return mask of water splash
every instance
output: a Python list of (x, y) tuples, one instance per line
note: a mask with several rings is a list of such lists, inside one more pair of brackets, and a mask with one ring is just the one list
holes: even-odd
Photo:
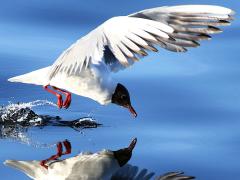
[(0, 107), (0, 138), (3, 139), (8, 139), (6, 140), (17, 142), (38, 148), (50, 148), (56, 145), (55, 143), (53, 144), (49, 144), (41, 143), (33, 139), (33, 136), (29, 133), (28, 129), (30, 125), (34, 126), (39, 124), (41, 123), (43, 119), (36, 114), (31, 110), (33, 107), (42, 106), (56, 106), (54, 103), (46, 100), (35, 100), (35, 101), (23, 103), (15, 103), (9, 102), (8, 106), (4, 106)]
[[(56, 106), (54, 103), (46, 100), (38, 100), (34, 101), (25, 103), (15, 103), (9, 102), (9, 105), (5, 106), (6, 107), (2, 106), (0, 109), (0, 120), (4, 122), (5, 121), (9, 121), (10, 124), (12, 122), (10, 121), (17, 122), (23, 122), (29, 119), (32, 121), (40, 122), (42, 119), (35, 115), (33, 111), (31, 111), (32, 108), (38, 106), (44, 106), (48, 105), (52, 106)], [(30, 120), (29, 122), (31, 123)], [(32, 117), (29, 117), (30, 116)]]
[(9, 102), (9, 105), (0, 107), (0, 139), (6, 139), (11, 141), (15, 141), (38, 148), (50, 148), (56, 145), (55, 143), (49, 144), (39, 142), (33, 138), (34, 136), (29, 130), (35, 127), (35, 128), (40, 127), (40, 129), (46, 126), (52, 126), (69, 127), (83, 134), (83, 129), (92, 128), (96, 128), (101, 126), (94, 118), (89, 116), (87, 117), (82, 117), (75, 120), (62, 120), (59, 116), (39, 115), (34, 112), (31, 108), (38, 106), (46, 106), (44, 105), (56, 106), (55, 104), (49, 101), (45, 100), (37, 100), (32, 102), (22, 103), (18, 103), (16, 104)]
[(28, 108), (32, 108), (38, 106), (44, 106), (48, 105), (57, 107), (58, 106), (54, 103), (50, 101), (46, 100), (35, 100), (35, 101), (23, 103), (15, 103), (9, 102), (9, 105), (6, 106), (1, 108), (2, 109), (15, 109)]

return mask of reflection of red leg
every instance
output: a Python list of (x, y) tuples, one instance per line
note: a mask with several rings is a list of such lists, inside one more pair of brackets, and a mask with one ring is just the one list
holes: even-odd
[(67, 109), (70, 105), (71, 103), (71, 93), (70, 93), (66, 91), (53, 86), (54, 89), (62, 93), (66, 96), (66, 98), (63, 104), (63, 107)]
[(60, 156), (61, 158), (62, 152), (62, 146), (61, 142), (58, 142), (57, 145), (57, 154), (56, 154), (45, 160), (42, 160), (40, 163), (40, 165), (46, 168), (47, 169), (48, 169), (48, 165), (47, 167), (46, 163), (51, 160), (57, 160)]
[(63, 143), (65, 147), (66, 151), (61, 154), (63, 155), (70, 154), (71, 152), (71, 144), (68, 140), (64, 140), (66, 141), (63, 141)]
[(55, 95), (55, 97), (56, 95), (58, 99), (57, 104), (59, 108), (62, 108), (63, 104), (62, 95), (57, 93), (57, 92), (54, 91), (48, 88), (49, 85), (45, 85), (47, 86), (43, 86), (46, 91), (50, 92), (50, 93)]
[(64, 152), (63, 153), (62, 143), (60, 142), (57, 143), (57, 154), (56, 154), (45, 160), (42, 160), (40, 163), (40, 165), (47, 169), (48, 169), (48, 166), (45, 164), (51, 160), (56, 160), (63, 155), (70, 154), (71, 152), (71, 144), (68, 140), (64, 140), (66, 141), (63, 141), (63, 143), (65, 147), (66, 151)]

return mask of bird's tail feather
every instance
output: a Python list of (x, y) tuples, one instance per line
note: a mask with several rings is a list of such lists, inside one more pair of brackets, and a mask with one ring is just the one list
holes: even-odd
[(13, 82), (18, 82), (30, 84), (41, 85), (46, 85), (48, 84), (48, 80), (47, 76), (48, 72), (49, 71), (51, 67), (49, 66), (47, 67), (33, 71), (32, 72), (21, 75), (8, 79), (8, 81)]

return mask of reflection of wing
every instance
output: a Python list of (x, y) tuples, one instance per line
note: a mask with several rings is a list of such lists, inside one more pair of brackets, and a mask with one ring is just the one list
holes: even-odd
[[(119, 170), (112, 176), (111, 180), (148, 180), (152, 179), (155, 173), (151, 172), (147, 172), (149, 171), (146, 169), (142, 169), (141, 172), (137, 166), (133, 166), (129, 164), (128, 164), (124, 166)], [(195, 179), (195, 177), (191, 176), (184, 175), (184, 173), (182, 172), (169, 172), (155, 178), (153, 179), (157, 180), (188, 180)]]
[(167, 173), (163, 175), (156, 178), (156, 180), (188, 180), (195, 179), (195, 177), (191, 176), (184, 175), (184, 173), (182, 172), (171, 172)]
[(111, 180), (150, 180), (154, 175), (154, 173), (150, 172), (150, 173), (145, 169), (144, 169), (140, 171), (138, 167), (127, 164), (127, 165), (124, 166), (112, 176)]

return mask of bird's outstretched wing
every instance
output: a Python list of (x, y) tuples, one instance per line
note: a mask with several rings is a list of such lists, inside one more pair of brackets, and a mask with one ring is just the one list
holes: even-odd
[(150, 49), (154, 51), (158, 50), (146, 42), (153, 42), (157, 43), (158, 41), (155, 37), (163, 40), (170, 38), (168, 34), (173, 32), (175, 30), (167, 25), (163, 23), (151, 20), (134, 17), (122, 16), (112, 18), (105, 22), (97, 28), (79, 40), (69, 48), (61, 54), (59, 58), (55, 62), (52, 67), (50, 71), (49, 77), (50, 79), (58, 73), (67, 73), (68, 75), (77, 74), (86, 68), (91, 64), (95, 64), (104, 63), (109, 66), (112, 71), (117, 70), (122, 67), (123, 68), (128, 66), (139, 59), (136, 56), (136, 54), (143, 56), (148, 54), (142, 49)]
[(234, 12), (230, 9), (218, 6), (202, 5), (187, 5), (183, 6), (160, 7), (141, 11), (127, 16), (114, 17), (105, 22), (87, 35), (80, 39), (60, 55), (53, 65), (49, 74), (49, 79), (50, 79), (57, 74), (63, 72), (69, 75), (80, 73), (84, 68), (88, 68), (90, 64), (106, 63), (111, 71), (115, 72), (121, 69), (124, 69), (140, 59), (140, 58), (148, 55), (146, 51), (158, 51), (154, 45), (157, 45), (168, 50), (176, 52), (186, 52), (188, 47), (195, 47), (199, 46), (199, 41), (211, 38), (209, 34), (218, 33), (222, 31), (216, 26), (229, 25), (229, 21), (233, 19)]
[(171, 51), (178, 52), (183, 52), (187, 51), (186, 47), (195, 47), (199, 46), (199, 40), (207, 40), (211, 39), (210, 34), (221, 33), (223, 31), (216, 26), (223, 26), (230, 25), (229, 21), (233, 20), (234, 11), (230, 9), (218, 6), (206, 5), (183, 5), (181, 6), (159, 7), (145, 10), (129, 15), (131, 17), (136, 17), (153, 20), (167, 24), (173, 28), (174, 32), (170, 35), (173, 39), (169, 41), (160, 41), (159, 45), (164, 48)]

